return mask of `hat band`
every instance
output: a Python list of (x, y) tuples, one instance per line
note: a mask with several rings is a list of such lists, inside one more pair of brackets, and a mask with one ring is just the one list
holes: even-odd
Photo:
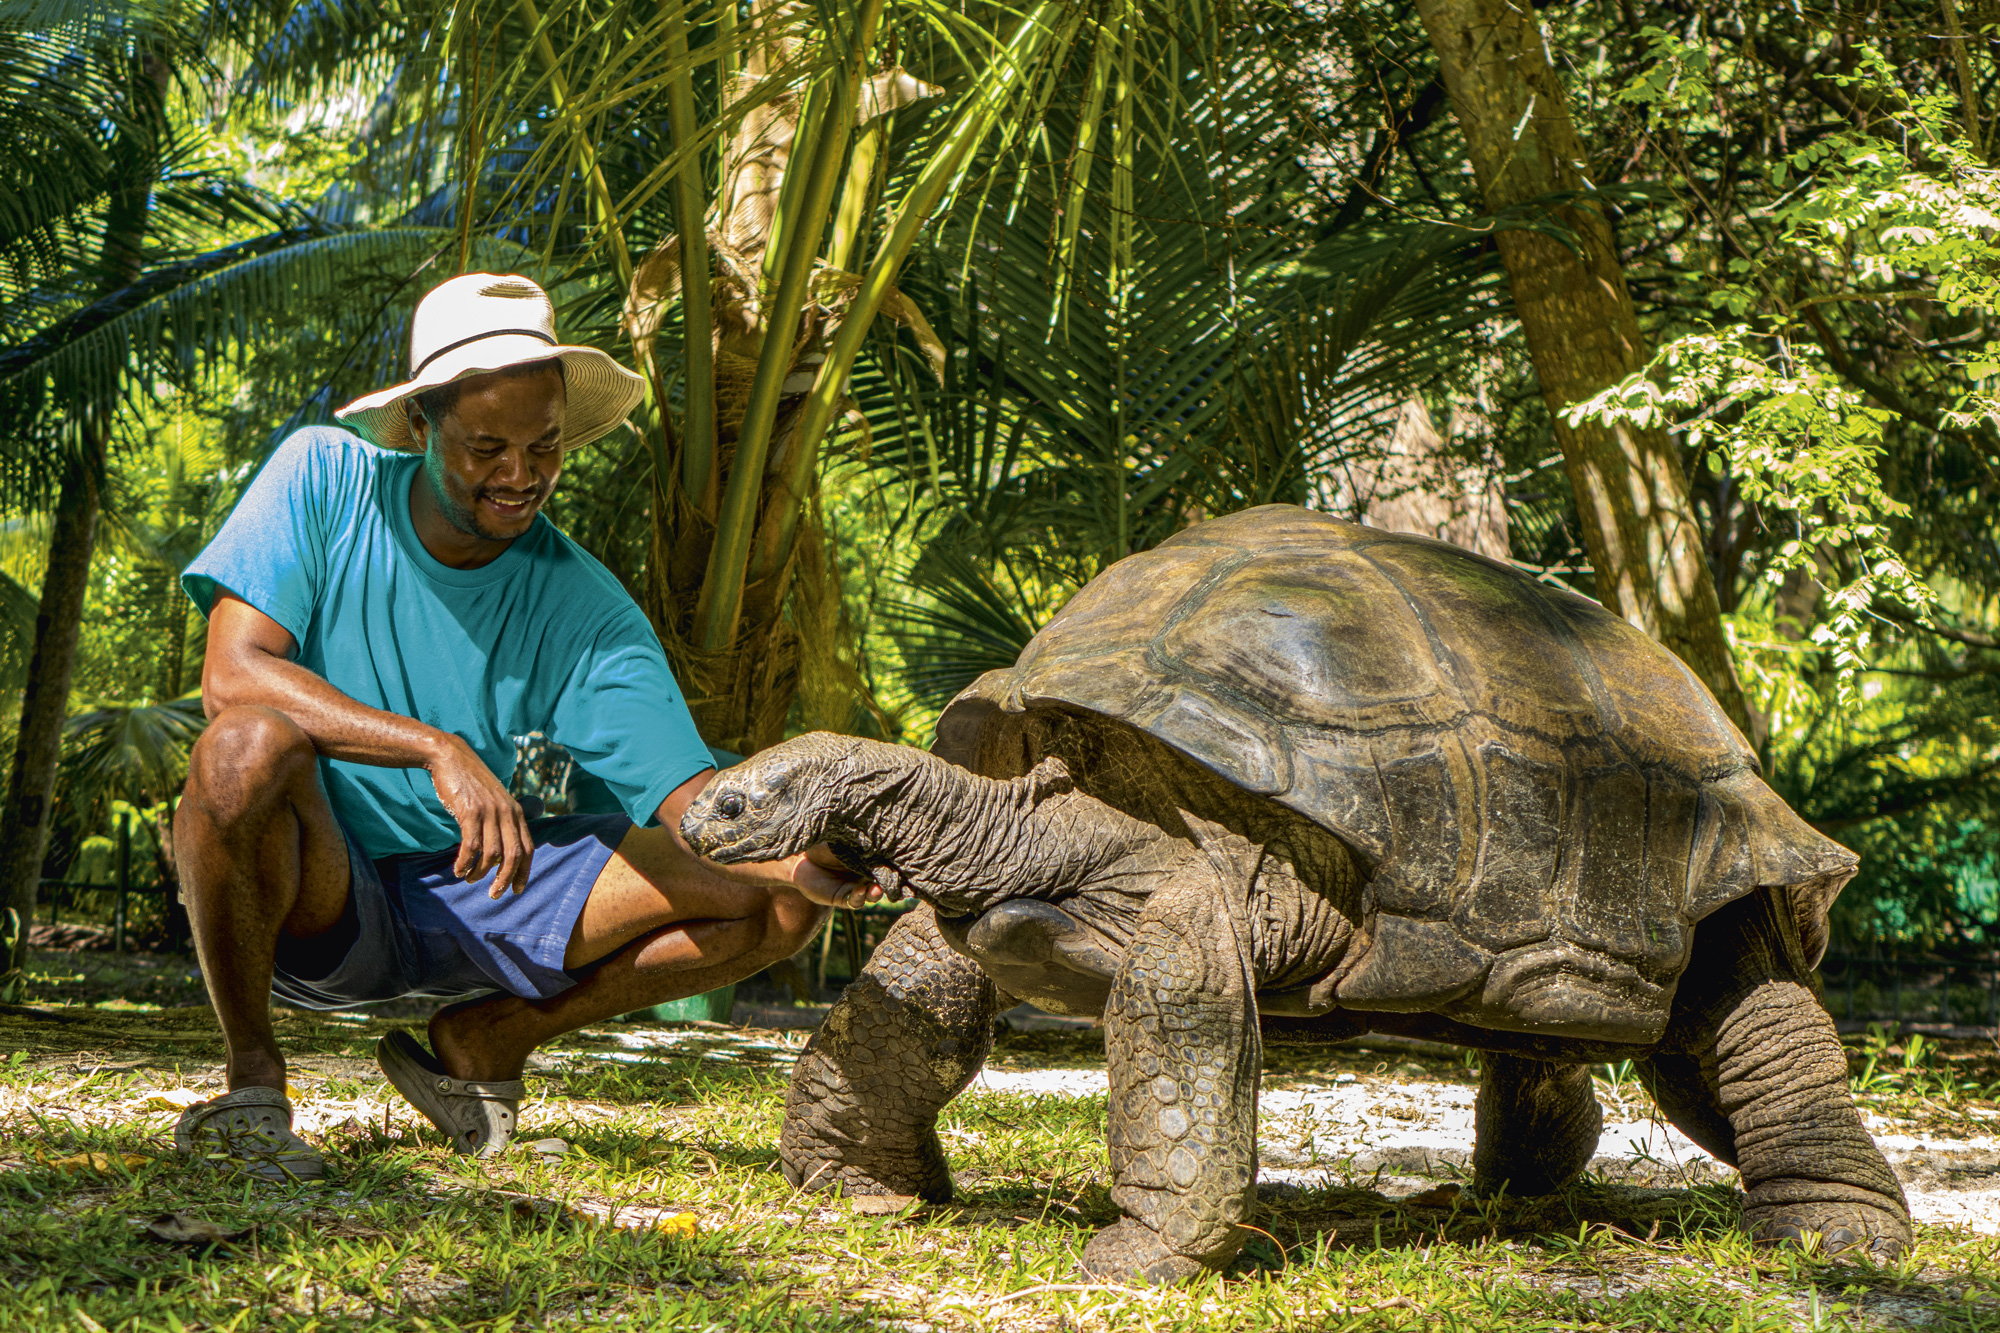
[(552, 346), (557, 345), (555, 338), (539, 330), (517, 329), (489, 330), (439, 347), (425, 357), (412, 373), (412, 378), (420, 374), (434, 361), (445, 354), (473, 343), (498, 336), (523, 335), (537, 338)]

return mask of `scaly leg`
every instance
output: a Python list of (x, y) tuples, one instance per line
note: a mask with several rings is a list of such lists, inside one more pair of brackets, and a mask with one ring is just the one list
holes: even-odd
[[(1849, 1092), (1846, 1063), (1832, 1020), (1802, 980), (1804, 965), (1789, 915), (1762, 890), (1715, 913), (1699, 925), (1693, 965), (1683, 979), (1664, 1061), (1654, 1062), (1671, 1075), (1697, 1068), (1712, 1111), (1682, 1123), (1683, 1131), (1704, 1144), (1720, 1137), (1717, 1116), (1728, 1123), (1733, 1154), (1745, 1191), (1744, 1224), (1757, 1241), (1802, 1240), (1817, 1234), (1828, 1253), (1861, 1247), (1880, 1259), (1894, 1257), (1912, 1242), (1908, 1208), (1896, 1177), (1863, 1126)], [(1678, 1104), (1692, 1099), (1692, 1078), (1671, 1078), (1661, 1108), (1679, 1124)]]
[(1503, 1190), (1518, 1197), (1554, 1193), (1576, 1178), (1596, 1150), (1603, 1118), (1586, 1066), (1554, 1063), (1494, 1052), (1482, 1056), (1482, 1078), (1475, 1109), (1474, 1192), (1490, 1196)]
[(1706, 1152), (1733, 1168), (1738, 1164), (1733, 1126), (1720, 1107), (1711, 1072), (1705, 1075), (1702, 1059), (1681, 1052), (1660, 1052), (1638, 1063), (1639, 1075), (1665, 1118)]
[(910, 1194), (935, 1202), (950, 1201), (954, 1189), (934, 1126), (941, 1109), (973, 1079), (991, 1047), (997, 990), (978, 965), (952, 950), (940, 936), (931, 907), (921, 904), (898, 921), (875, 951), (861, 977), (846, 989), (800, 1058), (788, 1091), (779, 1155), (786, 1178), (801, 1189), (833, 1189), (853, 1195)]
[(1107, 1140), (1115, 1201), (1127, 1216), (1091, 1240), (1084, 1257), (1085, 1269), (1098, 1278), (1169, 1283), (1228, 1266), (1247, 1236), (1241, 1227), (1254, 1201), (1256, 1104), (1261, 1052), (1247, 929), (1238, 897), (1205, 860), (1191, 860), (1149, 900), (1114, 982), (1105, 1015), (1110, 1094)]

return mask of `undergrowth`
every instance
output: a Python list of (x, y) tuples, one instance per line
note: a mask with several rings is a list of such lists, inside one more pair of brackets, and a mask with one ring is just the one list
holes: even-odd
[[(977, 1087), (949, 1107), (939, 1128), (960, 1184), (954, 1205), (839, 1200), (794, 1192), (776, 1166), (785, 1079), (803, 1037), (714, 1031), (580, 1034), (534, 1076), (517, 1147), (491, 1163), (455, 1157), (375, 1075), (364, 1054), (382, 1025), (290, 1024), (296, 1103), (330, 1165), (325, 1185), (272, 1188), (220, 1177), (171, 1154), (172, 1098), (219, 1090), (213, 1045), (166, 1040), (174, 1025), (162, 1019), (115, 1050), (97, 1027), (91, 1050), (18, 1049), (0, 1061), (0, 1329), (188, 1333), (198, 1330), (569, 1330), (609, 1324), (782, 1333), (806, 1329), (962, 1330), (1767, 1329), (1877, 1327), (2000, 1328), (2000, 1282), (1993, 1238), (1924, 1226), (1915, 1254), (1890, 1267), (1750, 1246), (1737, 1229), (1738, 1196), (1726, 1178), (1679, 1189), (1642, 1188), (1598, 1172), (1549, 1200), (1478, 1200), (1457, 1187), (1463, 1166), (1328, 1169), (1312, 1183), (1266, 1186), (1245, 1252), (1229, 1274), (1168, 1291), (1103, 1286), (1084, 1277), (1076, 1260), (1091, 1235), (1115, 1217), (1105, 1170), (1102, 1096)], [(1932, 1047), (1879, 1035), (1855, 1045), (1857, 1091), (1877, 1115), (1901, 1106), (1971, 1122), (1991, 1091)], [(1269, 1087), (1358, 1090), (1381, 1105), (1443, 1092), (1464, 1098), (1475, 1075), (1463, 1062), (1351, 1051), (1278, 1060)], [(1001, 1042), (996, 1069), (1102, 1068), (1093, 1034), (1018, 1034)], [(1598, 1070), (1608, 1117), (1651, 1113), (1631, 1069)], [(169, 1243), (147, 1228), (170, 1213), (209, 1225), (216, 1240)]]

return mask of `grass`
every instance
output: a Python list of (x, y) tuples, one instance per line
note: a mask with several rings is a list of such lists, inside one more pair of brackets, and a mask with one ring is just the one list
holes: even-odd
[[(251, 1186), (174, 1157), (164, 1097), (182, 1089), (216, 1092), (219, 1045), (205, 1010), (58, 1009), (60, 1021), (0, 1012), (0, 1330), (573, 1330), (620, 1322), (693, 1330), (879, 1329), (910, 1333), (1005, 1330), (1687, 1329), (2000, 1328), (2000, 1241), (1928, 1226), (1914, 1255), (1891, 1268), (1750, 1247), (1736, 1230), (1737, 1197), (1726, 1182), (1663, 1190), (1595, 1176), (1554, 1199), (1480, 1202), (1452, 1188), (1458, 1168), (1330, 1171), (1322, 1186), (1266, 1188), (1251, 1245), (1231, 1274), (1170, 1292), (1103, 1287), (1081, 1276), (1076, 1259), (1093, 1231), (1113, 1220), (1101, 1135), (1103, 1098), (975, 1090), (949, 1107), (941, 1129), (961, 1186), (957, 1205), (892, 1211), (793, 1192), (775, 1167), (784, 1082), (804, 1034), (608, 1029), (574, 1035), (532, 1075), (521, 1145), (492, 1163), (457, 1158), (375, 1075), (366, 1053), (386, 1026), (288, 1014), (280, 1021), (307, 1130), (326, 1150), (331, 1180), (322, 1186)], [(1856, 1043), (1856, 1074), (1871, 1112), (1906, 1126), (1994, 1128), (1988, 1063), (1881, 1037)], [(1477, 1080), (1464, 1060), (1273, 1050), (1270, 1089), (1359, 1086), (1384, 1107)], [(994, 1068), (1102, 1067), (1101, 1044), (1091, 1032), (1003, 1037)], [(155, 1240), (145, 1224), (170, 1212), (209, 1223), (233, 1240), (193, 1245)], [(1607, 1106), (1646, 1101), (1629, 1070), (1598, 1070)]]

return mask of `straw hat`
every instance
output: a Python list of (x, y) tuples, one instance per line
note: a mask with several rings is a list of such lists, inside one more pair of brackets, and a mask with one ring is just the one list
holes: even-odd
[(407, 382), (357, 398), (334, 414), (382, 447), (413, 451), (407, 402), (415, 394), (459, 379), (530, 362), (561, 358), (566, 386), (564, 448), (591, 443), (622, 423), (644, 397), (645, 380), (596, 348), (560, 344), (555, 337), (553, 304), (541, 286), (522, 276), (470, 273), (448, 280), (426, 294), (418, 304), (411, 326), (410, 378)]

